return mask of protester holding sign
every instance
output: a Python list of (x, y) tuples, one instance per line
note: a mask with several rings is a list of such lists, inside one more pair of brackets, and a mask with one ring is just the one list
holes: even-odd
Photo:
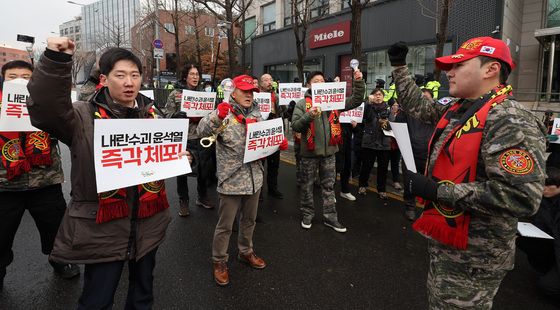
[[(58, 149), (58, 141), (45, 132), (31, 131), (23, 132), (13, 131), (9, 132), (0, 132), (0, 156), (1, 160), (0, 169), (0, 291), (3, 287), (3, 281), (6, 274), (6, 268), (14, 259), (12, 248), (14, 238), (26, 209), (32, 215), (41, 236), (41, 243), (42, 252), (47, 255), (51, 252), (57, 231), (64, 214), (66, 203), (63, 196), (61, 184), (64, 180), (60, 155)], [(2, 66), (1, 73), (5, 82), (18, 79), (30, 80), (34, 66), (24, 61), (11, 61)], [(77, 265), (50, 262), (54, 270), (64, 278), (71, 278), (79, 274), (79, 269)], [(3, 95), (0, 90), (0, 100), (4, 94), (10, 99), (3, 102), (5, 110), (14, 97), (27, 98), (28, 95), (17, 94), (6, 91)], [(10, 122), (10, 113), (0, 119), (0, 122)], [(27, 112), (25, 99), (21, 108)], [(19, 113), (17, 119), (25, 118)]]
[(423, 96), (421, 90), (411, 78), (406, 59), (408, 48), (404, 42), (399, 42), (388, 48), (388, 56), (393, 68), (392, 72), (402, 109), (411, 117), (436, 126), (429, 145), (425, 174), (408, 172), (408, 185), (412, 194), (424, 198), (423, 214), (413, 223), (413, 228), (429, 238), (430, 267), (427, 280), (429, 308), (434, 309), (467, 308), (491, 309), (494, 297), (507, 271), (513, 268), (515, 256), (515, 242), (518, 218), (532, 215), (537, 211), (543, 190), (545, 177), (545, 128), (538, 118), (512, 97), (512, 88), (506, 81), (514, 66), (509, 47), (501, 40), (488, 37), (479, 37), (463, 42), (455, 54), (436, 58), (436, 66), (445, 71), (450, 82), (449, 94), (457, 98), (443, 98), (436, 102)]
[[(279, 199), (283, 199), (283, 194), (278, 189), (278, 172), (280, 161), (280, 152), (279, 150), (266, 158), (267, 168), (267, 178), (268, 194), (273, 197)], [(271, 93), (271, 110), (268, 119), (282, 118), (287, 108), (284, 106), (279, 105), (279, 98), (275, 92), (274, 92), (272, 83), (274, 78), (269, 74), (266, 73), (261, 76), (259, 86), (261, 92)]]
[[(185, 83), (184, 85), (180, 84), (181, 87), (172, 91), (168, 97), (165, 109), (165, 115), (169, 118), (189, 118), (188, 148), (199, 155), (198, 169), (196, 170), (197, 176), (197, 189), (198, 197), (195, 205), (209, 209), (215, 208), (208, 197), (207, 190), (210, 184), (208, 172), (214, 169), (210, 168), (212, 155), (215, 150), (213, 147), (207, 148), (200, 147), (200, 137), (197, 132), (197, 127), (201, 118), (200, 116), (192, 117), (182, 110), (183, 96), (183, 89), (195, 91), (203, 91), (202, 86), (198, 84), (201, 79), (201, 72), (197, 66), (193, 64), (186, 64), (182, 72), (182, 79)], [(177, 187), (177, 191), (179, 198), (179, 215), (183, 217), (190, 215), (189, 203), (188, 178), (186, 174), (176, 177)]]
[(72, 197), (61, 224), (49, 259), (56, 262), (85, 263), (84, 285), (77, 309), (110, 309), (113, 305), (113, 298), (119, 282), (124, 263), (128, 263), (129, 285), (126, 308), (149, 309), (153, 303), (153, 273), (157, 249), (163, 241), (168, 224), (171, 220), (163, 180), (133, 186), (97, 194), (93, 143), (95, 122), (122, 119), (144, 119), (149, 122), (156, 117), (151, 100), (139, 93), (142, 76), (142, 66), (140, 60), (130, 51), (120, 48), (108, 49), (99, 59), (100, 81), (104, 86), (87, 101), (70, 102), (70, 93), (72, 58), (76, 48), (74, 41), (64, 37), (47, 39), (47, 48), (38, 63), (36, 71), (28, 86), (32, 100), (29, 105), (32, 124), (56, 137), (70, 147), (72, 163), (71, 188)]
[[(237, 244), (239, 250), (238, 259), (256, 269), (266, 268), (266, 262), (254, 253), (252, 239), (255, 226), (259, 196), (263, 182), (263, 165), (261, 160), (244, 163), (244, 156), (246, 145), (247, 125), (254, 122), (263, 121), (257, 104), (253, 99), (253, 93), (260, 90), (253, 85), (253, 79), (246, 74), (233, 78), (234, 89), (228, 103), (224, 102), (219, 104), (216, 110), (201, 120), (198, 129), (198, 135), (203, 136), (217, 135), (216, 143), (219, 205), (218, 213), (219, 217), (215, 230), (212, 247), (213, 275), (216, 283), (221, 286), (229, 284), (229, 275), (227, 266), (228, 256), (227, 251), (233, 224), (239, 211), (239, 228)], [(281, 148), (287, 146), (287, 140), (283, 141)]]
[[(301, 226), (306, 229), (311, 228), (314, 215), (313, 186), (315, 172), (318, 168), (322, 194), (324, 224), (338, 232), (346, 232), (346, 228), (339, 222), (335, 204), (334, 186), (336, 177), (335, 154), (338, 150), (338, 145), (342, 143), (342, 132), (339, 120), (339, 111), (335, 110), (322, 112), (320, 106), (312, 106), (311, 91), (307, 91), (304, 99), (296, 104), (292, 118), (292, 127), (295, 132), (301, 133), (300, 145), (302, 176), (302, 191), (300, 201), (300, 208), (302, 212), (302, 219)], [(361, 72), (357, 69), (354, 73), (353, 96), (346, 99), (344, 110), (348, 110), (358, 107), (363, 101), (365, 87)], [(324, 74), (320, 72), (312, 72), (307, 76), (308, 86), (325, 83)]]

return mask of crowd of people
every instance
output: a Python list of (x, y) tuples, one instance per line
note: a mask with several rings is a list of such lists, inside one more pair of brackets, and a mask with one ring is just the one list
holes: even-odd
[[(261, 160), (243, 162), (247, 124), (264, 121), (254, 97), (253, 92), (270, 92), (272, 105), (268, 119), (287, 118), (291, 125), (296, 163), (296, 179), (300, 189), (301, 228), (308, 230), (314, 224), (316, 205), (321, 207), (320, 222), (339, 233), (347, 232), (336, 210), (335, 182), (340, 173), (340, 198), (356, 200), (349, 183), (351, 177), (358, 179), (357, 195), (366, 195), (372, 169), (376, 165), (376, 186), (379, 199), (388, 199), (387, 186), (390, 170), (394, 189), (402, 192), (405, 203), (404, 215), (413, 222), (412, 228), (428, 238), (430, 263), (427, 284), (429, 309), (469, 308), (490, 309), (495, 295), (506, 273), (513, 268), (518, 220), (537, 214), (535, 224), (552, 235), (560, 237), (556, 208), (560, 193), (559, 171), (555, 161), (546, 161), (545, 142), (547, 131), (544, 122), (512, 98), (512, 88), (505, 82), (515, 66), (505, 42), (483, 36), (464, 42), (455, 54), (436, 59), (436, 66), (446, 71), (451, 97), (438, 99), (440, 84), (431, 77), (412, 76), (406, 65), (408, 46), (403, 42), (394, 43), (388, 51), (394, 81), (387, 90), (383, 80), (377, 80), (375, 88), (367, 95), (363, 74), (357, 67), (353, 72), (352, 91), (341, 110), (324, 111), (313, 105), (309, 89), (303, 99), (286, 106), (280, 105), (274, 79), (268, 72), (259, 77), (240, 75), (231, 79), (232, 91), (222, 89), (215, 110), (204, 117), (192, 117), (181, 110), (182, 90), (209, 90), (201, 80), (201, 69), (193, 64), (186, 65), (179, 84), (165, 87), (171, 92), (162, 110), (153, 101), (139, 93), (142, 81), (142, 64), (132, 52), (119, 48), (108, 49), (99, 60), (98, 67), (82, 90), (78, 102), (71, 102), (70, 92), (72, 60), (75, 49), (74, 42), (67, 38), (49, 38), (46, 50), (35, 67), (22, 61), (13, 61), (2, 67), (2, 76), (7, 81), (19, 78), (27, 79), (30, 99), (27, 105), (32, 124), (41, 132), (0, 132), (0, 149), (11, 147), (10, 157), (3, 151), (0, 172), (0, 265), (0, 285), (13, 258), (12, 247), (15, 234), (25, 210), (29, 210), (41, 235), (42, 249), (56, 272), (66, 279), (79, 275), (78, 264), (84, 264), (84, 285), (77, 309), (111, 309), (124, 264), (128, 264), (130, 273), (126, 309), (150, 309), (153, 303), (153, 275), (158, 247), (162, 244), (171, 217), (164, 180), (97, 194), (93, 152), (94, 119), (149, 119), (160, 118), (189, 119), (187, 150), (179, 154), (188, 158), (196, 175), (197, 193), (194, 205), (208, 209), (216, 208), (209, 195), (214, 190), (218, 193), (217, 220), (211, 250), (213, 279), (220, 286), (229, 285), (228, 246), (234, 223), (238, 222), (237, 259), (255, 269), (265, 269), (267, 262), (255, 253), (252, 239), (265, 180), (269, 197), (284, 198), (278, 187), (280, 152), (289, 148), (285, 137), (278, 151)], [(549, 295), (560, 296), (559, 247), (556, 241), (537, 244), (532, 240), (518, 239), (517, 243), (540, 273), (539, 287)], [(405, 167), (396, 140), (390, 136), (391, 122), (407, 123), (416, 167)], [(66, 206), (60, 186), (64, 179), (57, 145), (59, 141), (67, 145), (71, 153), (71, 199)], [(191, 214), (187, 175), (177, 176), (178, 213), (182, 218)], [(362, 122), (340, 123), (340, 112), (357, 108), (365, 102)], [(315, 71), (306, 76), (306, 88), (328, 81), (323, 72)], [(201, 138), (215, 136), (215, 144), (208, 148), (200, 146)], [(314, 201), (314, 185), (321, 189), (321, 201)], [(553, 143), (559, 136), (549, 128), (548, 139)]]

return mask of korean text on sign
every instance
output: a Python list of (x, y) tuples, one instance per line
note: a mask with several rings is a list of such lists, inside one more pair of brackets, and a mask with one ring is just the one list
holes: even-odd
[(339, 122), (342, 123), (351, 123), (353, 120), (357, 123), (362, 123), (363, 119), (364, 109), (364, 104), (363, 102), (360, 106), (354, 109), (346, 111), (340, 113)]
[(304, 92), (302, 92), (302, 88), (300, 83), (280, 83), (278, 87), (279, 93), (279, 105), (289, 105), (290, 101), (295, 101), (296, 103), (300, 100), (304, 98)]
[(336, 110), (344, 109), (345, 105), (346, 95), (346, 82), (333, 82), (329, 83), (315, 83), (311, 85), (312, 105), (315, 106), (319, 106), (323, 111)]
[(254, 161), (270, 155), (279, 150), (279, 147), (284, 138), (284, 133), (283, 122), (281, 118), (277, 118), (271, 120), (247, 124), (247, 128), (246, 143), (245, 148), (244, 163)]
[(269, 115), (270, 114), (272, 109), (271, 94), (267, 92), (263, 92), (259, 93), (255, 92), (254, 94), (253, 92), (254, 98), (254, 100), (258, 103), (260, 111), (262, 116), (264, 120), (268, 119)]
[(188, 131), (188, 119), (105, 119), (95, 120), (94, 129), (94, 151), (97, 191), (101, 192), (163, 179), (191, 172), (190, 166), (186, 157), (179, 159), (178, 154), (185, 149)]
[(186, 112), (188, 117), (203, 117), (207, 115), (214, 110), (216, 96), (216, 92), (202, 92), (186, 90), (183, 90), (182, 97), (181, 110)]
[(28, 81), (24, 79), (17, 79), (4, 82), (2, 94), (2, 106), (0, 112), (0, 131), (15, 132), (41, 131), (39, 129), (31, 125), (31, 123), (27, 107), (27, 103), (29, 99), (29, 93), (27, 89), (27, 85)]

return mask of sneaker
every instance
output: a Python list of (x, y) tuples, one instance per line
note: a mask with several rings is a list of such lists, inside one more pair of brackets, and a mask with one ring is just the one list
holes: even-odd
[(189, 200), (185, 200), (181, 199), (179, 201), (179, 213), (178, 211), (179, 216), (184, 217), (188, 216), (190, 215), (189, 206)]
[(383, 200), (387, 200), (388, 198), (386, 192), (379, 192), (379, 198)]
[(309, 218), (303, 218), (301, 224), (302, 228), (306, 229), (310, 229), (312, 225), (312, 220)]
[(347, 231), (346, 227), (345, 227), (336, 220), (329, 220), (325, 219), (324, 221), (324, 225), (331, 228), (336, 231), (341, 233), (345, 233)]
[(79, 275), (80, 274), (80, 270), (77, 264), (68, 264), (56, 263), (50, 262), (51, 265), (56, 273), (65, 279), (69, 279)]
[(393, 185), (393, 187), (397, 190), (401, 190), (403, 189), (402, 185), (398, 182), (394, 182)]
[(356, 199), (357, 198), (350, 193), (345, 193), (341, 192), (340, 195), (342, 197), (351, 201), (355, 201)]
[(213, 209), (214, 207), (211, 203), (207, 197), (199, 197), (196, 202), (196, 205), (200, 207), (202, 207), (206, 209)]
[(366, 187), (359, 187), (358, 193), (359, 195), (363, 195), (365, 196), (367, 192), (367, 191)]

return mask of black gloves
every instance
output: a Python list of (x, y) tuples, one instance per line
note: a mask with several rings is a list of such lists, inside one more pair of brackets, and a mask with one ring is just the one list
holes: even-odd
[(406, 65), (406, 56), (408, 52), (408, 48), (405, 42), (401, 41), (400, 41), (396, 43), (395, 43), (389, 48), (387, 52), (391, 65), (392, 66), (402, 66)]
[(175, 112), (171, 117), (172, 118), (185, 118), (186, 120), (187, 116), (186, 112), (182, 111), (177, 111), (179, 112)]
[(404, 185), (407, 186), (410, 193), (417, 196), (427, 199), (431, 201), (437, 201), (437, 191), (440, 184), (429, 178), (421, 174), (412, 172), (408, 169), (406, 172), (408, 180), (408, 183)]

